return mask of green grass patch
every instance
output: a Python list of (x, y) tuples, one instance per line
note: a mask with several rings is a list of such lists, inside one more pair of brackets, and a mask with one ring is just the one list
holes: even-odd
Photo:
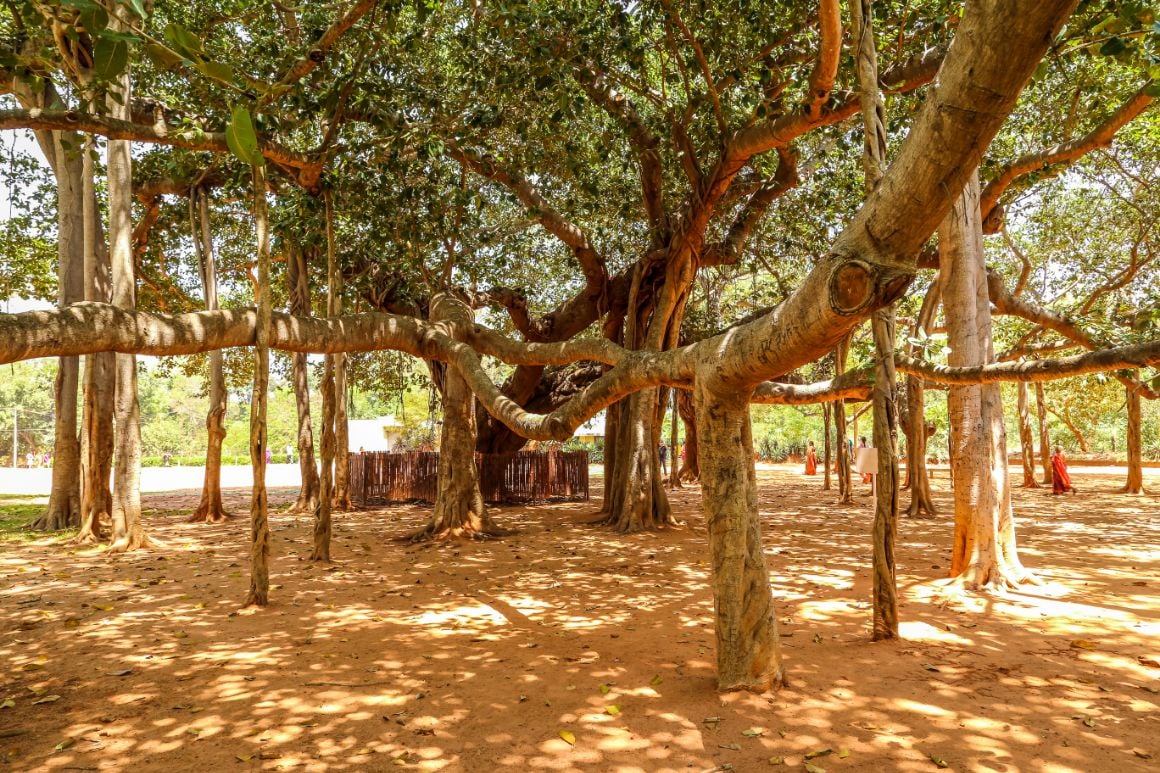
[(0, 539), (6, 540), (29, 540), (45, 536), (40, 532), (34, 532), (27, 529), (28, 525), (38, 518), (45, 510), (45, 505), (26, 501), (16, 502), (10, 501), (0, 501)]

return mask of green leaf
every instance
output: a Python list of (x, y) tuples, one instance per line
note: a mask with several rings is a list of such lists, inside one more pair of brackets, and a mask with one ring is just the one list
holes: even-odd
[(263, 165), (264, 159), (259, 148), (257, 137), (249, 111), (244, 106), (238, 105), (234, 109), (231, 115), (231, 119), (226, 131), (227, 144), (232, 152), (242, 161), (252, 166)]
[(172, 50), (164, 46), (153, 43), (149, 43), (145, 45), (145, 52), (153, 62), (158, 69), (164, 72), (172, 69), (183, 63), (185, 59)]
[(94, 68), (101, 79), (112, 80), (123, 72), (128, 63), (129, 55), (129, 47), (125, 42), (103, 36), (97, 40), (94, 50)]
[(203, 53), (202, 43), (199, 38), (182, 26), (176, 23), (169, 23), (164, 30), (164, 36), (179, 55), (191, 60), (200, 59)]
[(1148, 96), (1153, 97), (1160, 97), (1160, 81), (1153, 81), (1144, 89), (1144, 93)]
[(234, 76), (234, 71), (232, 67), (223, 63), (212, 61), (197, 62), (198, 68), (208, 76), (214, 79), (227, 84), (232, 84)]
[(148, 15), (145, 5), (144, 0), (128, 0), (129, 4), (135, 15), (142, 19), (146, 19)]
[(1127, 46), (1121, 38), (1117, 37), (1112, 37), (1103, 44), (1099, 49), (1099, 53), (1104, 56), (1117, 56), (1127, 50)]

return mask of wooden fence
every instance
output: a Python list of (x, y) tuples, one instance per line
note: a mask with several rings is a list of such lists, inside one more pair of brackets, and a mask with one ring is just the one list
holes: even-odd
[[(587, 500), (589, 496), (588, 451), (563, 452), (523, 451), (511, 454), (474, 454), (483, 499), (489, 503), (529, 502), (556, 500)], [(435, 502), (439, 456), (438, 452), (410, 452), (402, 453), (370, 452), (349, 455), (349, 483), (352, 499), (364, 506), (373, 501), (394, 502)]]

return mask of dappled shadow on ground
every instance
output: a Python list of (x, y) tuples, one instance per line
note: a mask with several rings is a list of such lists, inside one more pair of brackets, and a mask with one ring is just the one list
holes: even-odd
[[(951, 517), (902, 522), (899, 556), (904, 641), (869, 643), (869, 496), (845, 508), (816, 479), (777, 469), (761, 472), (761, 507), (790, 684), (776, 695), (715, 694), (712, 607), (699, 488), (686, 488), (673, 495), (684, 528), (625, 537), (591, 525), (594, 502), (498, 509), (496, 520), (521, 532), (505, 541), (408, 545), (389, 538), (419, 526), (429, 511), (407, 506), (337, 516), (332, 566), (309, 563), (311, 525), (308, 517), (273, 516), (272, 606), (238, 612), (249, 580), (246, 519), (219, 525), (181, 523), (195, 497), (147, 496), (151, 532), (164, 538), (168, 548), (111, 559), (49, 539), (4, 545), (0, 557), (0, 702), (0, 758), (15, 770), (480, 770), (493, 769), (628, 771), (764, 769), (779, 758), (799, 769), (806, 760), (829, 771), (934, 770), (937, 759), (955, 770), (1074, 771), (1150, 769), (1160, 751), (1159, 670), (1147, 663), (1160, 655), (1160, 529), (1156, 498), (1115, 496), (1119, 480), (1077, 477), (1084, 495), (1058, 499), (1040, 490), (1017, 492), (1023, 556), (1046, 584), (1001, 597), (944, 595)], [(245, 493), (232, 492), (232, 508), (245, 514)]]

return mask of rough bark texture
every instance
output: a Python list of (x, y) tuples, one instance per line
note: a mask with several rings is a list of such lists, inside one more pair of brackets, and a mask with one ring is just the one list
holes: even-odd
[[(997, 384), (965, 386), (951, 385), (948, 401), (953, 449), (955, 524), (950, 574), (969, 588), (1014, 586), (1028, 579), (1017, 554), (1007, 466), (1006, 442), (1000, 391)], [(943, 300), (950, 351), (948, 358), (951, 366), (969, 366), (990, 363), (994, 357), (991, 335), (990, 304), (987, 291), (978, 200), (979, 187), (976, 173), (963, 189), (963, 194), (939, 229), (940, 269), (943, 276)]]
[[(337, 353), (334, 357), (334, 381), (335, 403), (334, 423), (335, 443), (334, 474), (334, 508), (343, 511), (351, 509), (351, 503), (348, 476), (349, 454), (349, 430), (347, 418), (347, 359), (345, 353)], [(344, 276), (338, 262), (335, 230), (333, 201), (329, 191), (324, 195), (328, 250), (328, 264), (333, 266), (330, 276), (330, 291), (328, 295), (328, 310), (331, 317), (342, 315), (343, 308)]]
[(321, 466), (321, 474), (319, 496), (314, 509), (313, 546), (311, 556), (312, 561), (330, 561), (330, 548), (332, 529), (332, 515), (334, 500), (334, 480), (335, 436), (334, 428), (335, 414), (334, 356), (328, 353), (325, 357), (322, 387)]
[[(459, 370), (453, 366), (441, 366), (433, 369), (440, 377), (443, 408), (443, 421), (440, 441), (436, 498), (431, 520), (422, 528), (403, 537), (412, 540), (456, 538), (480, 539), (510, 535), (511, 531), (498, 527), (491, 518), (480, 492), (475, 457), (478, 426), (475, 415), (476, 402), (472, 392)], [(440, 293), (431, 300), (431, 318), (433, 322), (462, 327), (472, 323), (472, 314), (465, 304), (447, 293)]]
[(657, 452), (661, 430), (656, 419), (658, 390), (652, 387), (633, 394), (621, 401), (617, 425), (616, 446), (616, 460), (613, 470), (613, 479), (606, 484), (609, 488), (608, 516), (603, 522), (623, 533), (662, 528), (674, 523), (659, 467)]
[[(291, 377), (295, 394), (298, 427), (296, 447), (299, 461), (301, 482), (297, 499), (290, 512), (314, 513), (318, 505), (320, 484), (314, 449), (307, 360), (305, 353), (296, 353), (292, 359)], [(287, 251), (287, 273), (290, 313), (303, 316), (308, 315), (311, 310), (308, 269), (305, 252), (295, 244), (289, 244)]]
[[(88, 355), (85, 362), (84, 403), (82, 426), (82, 469), (83, 475), (81, 517), (81, 525), (76, 538), (77, 544), (94, 544), (102, 539), (102, 521), (111, 517), (112, 495), (109, 484), (113, 457), (114, 354), (109, 351)], [(92, 154), (94, 147), (93, 139), (87, 138), (82, 156), (84, 197), (84, 300), (107, 303), (111, 300), (111, 268), (104, 238), (96, 195)]]
[(264, 166), (253, 166), (254, 194), (254, 211), (257, 235), (258, 269), (257, 303), (258, 313), (253, 385), (250, 420), (250, 450), (253, 478), (251, 509), (251, 582), (244, 606), (267, 606), (269, 598), (269, 569), (270, 535), (268, 520), (268, 495), (265, 482), (267, 439), (267, 402), (271, 308), (270, 279), (270, 251), (266, 201), (267, 187)]
[(1127, 473), (1126, 484), (1121, 492), (1131, 494), (1144, 494), (1142, 467), (1141, 406), (1141, 398), (1138, 390), (1126, 387), (1127, 429)]
[(1022, 463), (1023, 481), (1021, 485), (1025, 488), (1038, 488), (1040, 483), (1036, 480), (1035, 467), (1035, 454), (1033, 433), (1029, 405), (1029, 388), (1027, 382), (1018, 382), (1017, 387), (1017, 400)]
[(679, 462), (680, 466), (679, 474), (681, 481), (690, 483), (698, 481), (700, 477), (698, 436), (692, 394), (683, 390), (679, 390), (678, 399), (678, 410), (685, 430), (684, 459), (679, 458), (680, 451), (675, 451), (674, 464)]
[(672, 389), (671, 420), (668, 457), (670, 488), (675, 489), (683, 486), (680, 479), (679, 438), (679, 394), (682, 390)]
[(929, 474), (926, 463), (928, 435), (925, 417), (925, 385), (921, 376), (907, 376), (907, 409), (910, 416), (907, 431), (908, 476), (910, 483), (911, 497), (907, 513), (909, 517), (933, 516), (937, 514), (930, 486)]
[[(716, 648), (718, 683), (719, 689), (761, 691), (779, 688), (783, 678), (776, 617), (762, 545), (748, 397), (697, 378), (694, 397), (697, 424), (700, 429), (703, 454), (701, 468), (702, 496), (709, 534), (716, 627)], [(711, 374), (712, 363), (706, 363), (703, 369)]]
[(1036, 401), (1039, 439), (1040, 443), (1039, 450), (1039, 456), (1043, 472), (1043, 485), (1050, 486), (1053, 481), (1053, 472), (1050, 459), (1050, 450), (1051, 446), (1047, 418), (1047, 407), (1044, 386), (1040, 383), (1036, 383)]
[(823, 490), (831, 490), (832, 439), (831, 435), (832, 413), (833, 409), (832, 404), (827, 402), (823, 404), (822, 409), (824, 431), (823, 436)]
[[(37, 530), (59, 530), (78, 527), (81, 522), (81, 475), (80, 443), (78, 433), (77, 400), (79, 376), (79, 357), (60, 357), (54, 389), (55, 407), (54, 444), (51, 491), (46, 512), (30, 526)], [(70, 149), (61, 144), (61, 133), (53, 132), (53, 145), (44, 150), (55, 153), (58, 213), (58, 304), (63, 307), (83, 299), (84, 227), (84, 196), (82, 152), (78, 135), (69, 135)]]
[[(122, 552), (146, 546), (149, 542), (141, 522), (140, 479), (141, 453), (140, 413), (137, 397), (137, 379), (136, 358), (134, 354), (117, 354), (115, 362), (116, 390), (114, 406), (115, 428), (115, 461), (112, 512), (113, 531), (110, 552)], [(135, 272), (131, 241), (132, 232), (131, 213), (132, 191), (130, 142), (123, 140), (109, 140), (107, 147), (107, 164), (110, 253), (112, 268), (112, 304), (120, 308), (131, 309), (136, 307)], [(115, 118), (129, 119), (130, 77), (126, 71), (112, 88), (119, 92), (119, 100), (109, 99), (109, 110)], [(124, 14), (124, 8), (116, 8), (116, 14)]]
[(899, 638), (898, 598), (895, 574), (895, 545), (897, 536), (899, 507), (898, 503), (899, 475), (897, 456), (897, 426), (894, 397), (896, 382), (893, 360), (895, 329), (893, 308), (874, 313), (873, 333), (878, 359), (872, 402), (874, 411), (873, 432), (874, 447), (878, 450), (878, 469), (875, 481), (876, 503), (872, 532), (873, 610), (872, 637), (875, 641)]
[[(226, 435), (225, 418), (228, 397), (225, 382), (222, 351), (208, 353), (209, 383), (208, 387), (209, 407), (206, 418), (207, 448), (202, 494), (199, 504), (190, 518), (191, 522), (219, 523), (233, 516), (224, 509), (222, 501), (221, 479), (222, 448)], [(200, 275), (206, 309), (212, 311), (218, 308), (216, 264), (210, 228), (207, 194), (203, 191), (195, 191), (191, 197), (190, 208), (193, 239), (198, 252)]]
[[(833, 402), (833, 415), (835, 431), (836, 451), (836, 460), (838, 483), (839, 503), (852, 503), (851, 470), (851, 462), (847, 440), (847, 432), (844, 400), (840, 399)], [(849, 339), (845, 337), (838, 345), (835, 351), (835, 377), (840, 378), (845, 371), (846, 355), (848, 351)]]

